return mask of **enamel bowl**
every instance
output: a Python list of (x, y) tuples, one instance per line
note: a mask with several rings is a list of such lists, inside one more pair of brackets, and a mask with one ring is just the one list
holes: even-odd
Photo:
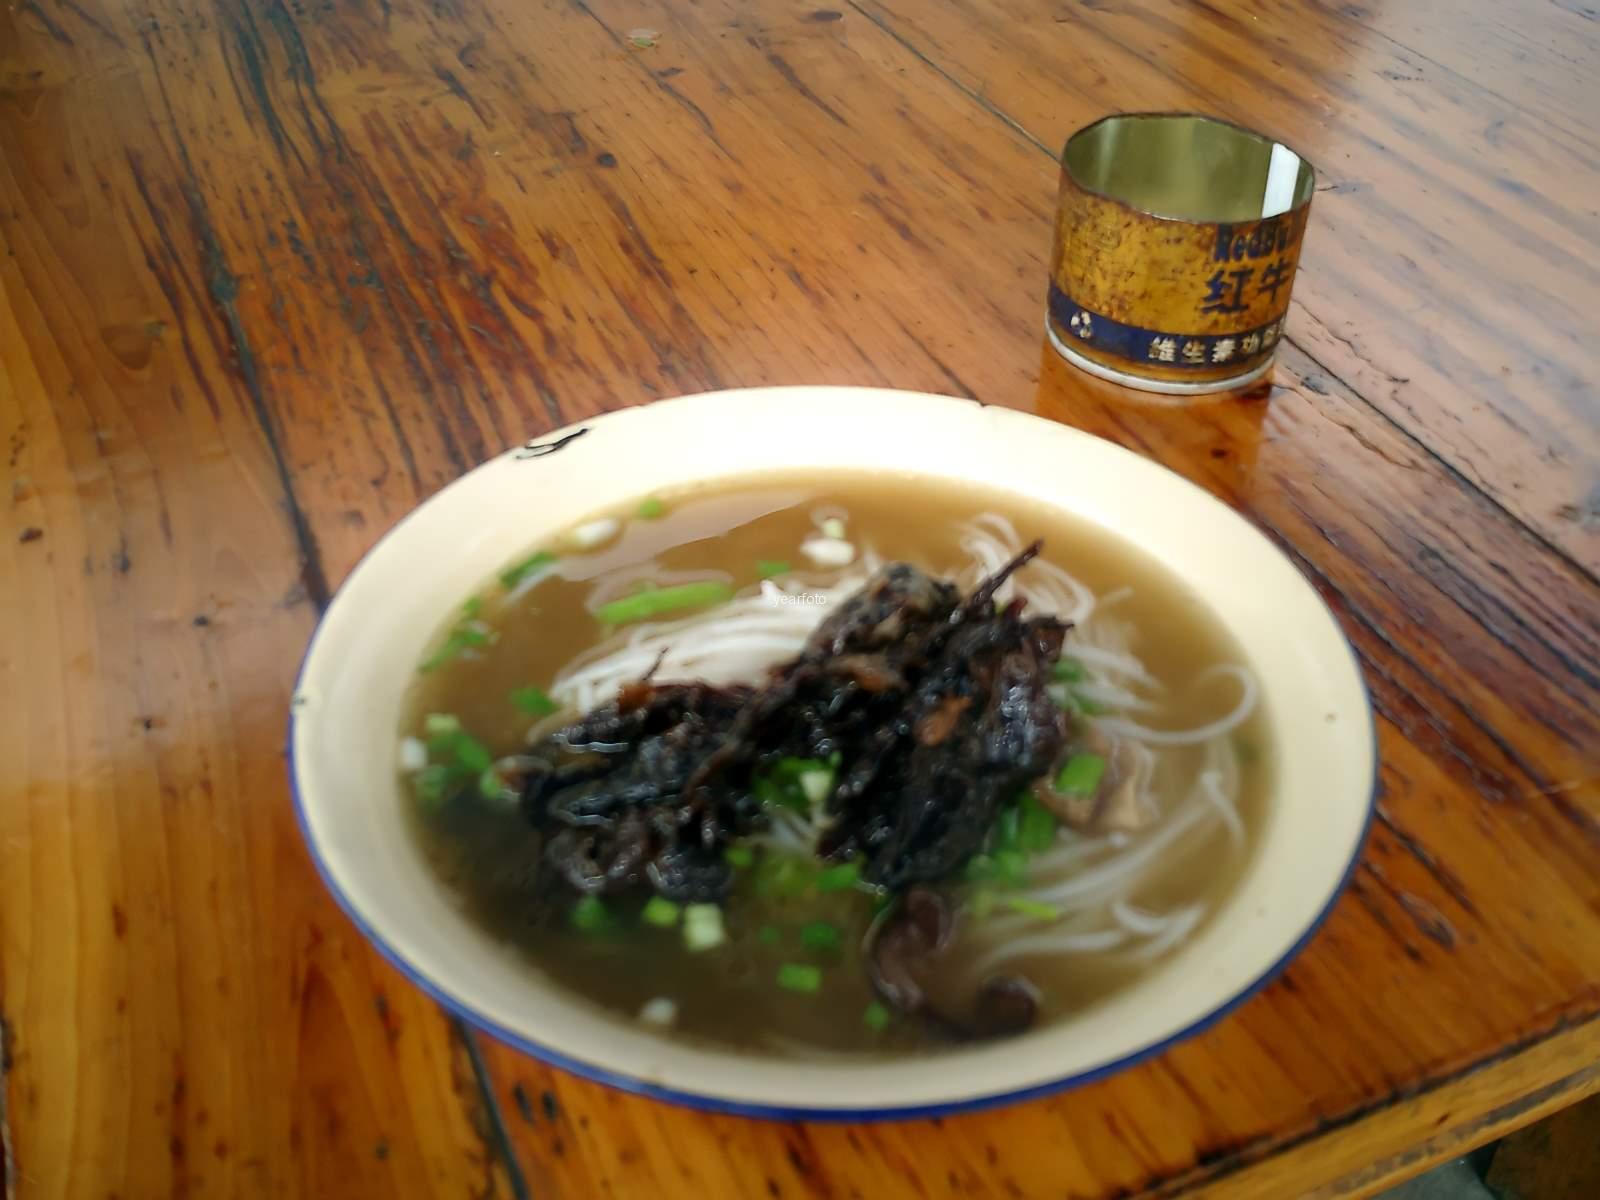
[[(342, 586), (315, 632), (297, 686), (289, 730), (294, 798), (307, 841), (328, 886), (360, 929), (417, 985), (472, 1024), (542, 1060), (631, 1091), (712, 1109), (769, 1117), (860, 1119), (945, 1113), (1033, 1096), (1104, 1075), (1210, 1026), (1265, 984), (1306, 943), (1333, 904), (1357, 856), (1373, 805), (1375, 750), (1370, 705), (1351, 649), (1312, 586), (1253, 525), (1185, 479), (1110, 442), (1023, 413), (945, 397), (854, 388), (795, 387), (704, 394), (615, 412), (560, 430), (485, 463), (421, 505), (378, 542)], [(1163, 560), (1231, 630), (1257, 674), (1275, 743), (1277, 784), (1256, 850), (1236, 891), (1184, 946), (1114, 998), (1068, 1021), (1013, 1039), (903, 1060), (799, 1062), (687, 1045), (605, 1012), (545, 980), (523, 959), (474, 925), (435, 879), (406, 825), (394, 765), (401, 702), (421, 647), (469, 592), (513, 556), (606, 506), (700, 481), (806, 467), (901, 471), (978, 483), (1056, 505), (1132, 541)]]

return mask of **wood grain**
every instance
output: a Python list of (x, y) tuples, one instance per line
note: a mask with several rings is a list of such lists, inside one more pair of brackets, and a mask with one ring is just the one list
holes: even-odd
[[(12, 441), (2, 569), (19, 614), (0, 637), (0, 672), (30, 703), (0, 733), (23, 775), (0, 788), (0, 999), (11, 1057), (6, 1090), (22, 1195), (393, 1195), (862, 1195), (1356, 1194), (1593, 1088), (1577, 1065), (1600, 1055), (1600, 610), (1594, 521), (1596, 352), (1582, 325), (1593, 306), (1594, 148), (1580, 96), (1596, 39), (1581, 17), (1548, 5), (1514, 21), (1483, 3), (1463, 23), (1350, 6), (1071, 4), (1047, 22), (1008, 2), (800, 9), (769, 3), (202, 3), (39, 0), (0, 14), (1, 432)], [(484, 1040), (459, 1040), (424, 998), (375, 961), (314, 879), (289, 819), (279, 755), (284, 701), (316, 606), (393, 520), (493, 449), (586, 413), (700, 388), (797, 381), (882, 384), (978, 396), (1086, 427), (1170, 464), (1250, 514), (1317, 583), (1357, 647), (1380, 715), (1383, 806), (1356, 881), (1306, 955), (1241, 1013), (1147, 1065), (1063, 1097), (985, 1115), (874, 1127), (785, 1126), (703, 1116), (588, 1085)], [(1160, 407), (1076, 375), (1041, 348), (1041, 304), (1055, 177), (1047, 146), (1100, 110), (1167, 106), (1214, 108), (1274, 127), (1325, 167), (1290, 335), (1273, 384), (1228, 403)]]
[(227, 266), (216, 257), (213, 216), (146, 110), (137, 71), (107, 70), (75, 82), (60, 62), (1, 98), (0, 427), (5, 456), (0, 558), (7, 617), (0, 638), (6, 716), (0, 731), (0, 953), (8, 1116), (13, 1150), (8, 1196), (328, 1195), (345, 1185), (363, 1194), (459, 1195), (466, 1182), (495, 1191), (504, 1173), (479, 1128), (488, 1119), (460, 1043), (435, 1007), (376, 959), (317, 882), (286, 800), (281, 748), (290, 675), (314, 619), (285, 481), (237, 335)]

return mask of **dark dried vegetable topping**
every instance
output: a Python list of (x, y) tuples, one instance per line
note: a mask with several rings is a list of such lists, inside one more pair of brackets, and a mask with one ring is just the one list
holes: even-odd
[(888, 565), (820, 624), (797, 657), (775, 668), (761, 688), (636, 682), (615, 701), (540, 739), (531, 752), (544, 766), (522, 774), (524, 812), (548, 837), (546, 858), (558, 878), (585, 895), (647, 887), (674, 901), (720, 901), (732, 880), (725, 851), (764, 822), (765, 807), (795, 763), (829, 764), (829, 826), (821, 851), (827, 859), (853, 862), (864, 882), (894, 891), (947, 877), (977, 853), (1002, 807), (1024, 785), (1048, 772), (1066, 745), (1066, 718), (1046, 691), (1068, 626), (1051, 617), (1023, 618), (1020, 604), (996, 605), (994, 595), (1009, 575), (1039, 552), (1037, 542), (964, 599), (955, 587), (902, 563)]

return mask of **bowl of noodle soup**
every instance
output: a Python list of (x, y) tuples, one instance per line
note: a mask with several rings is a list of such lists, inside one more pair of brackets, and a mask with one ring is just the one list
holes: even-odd
[(1309, 939), (1348, 878), (1372, 811), (1375, 753), (1370, 706), (1351, 648), (1307, 579), (1249, 522), (1178, 475), (1101, 439), (1015, 411), (913, 393), (819, 386), (710, 393), (604, 415), (506, 451), (431, 498), (380, 540), (340, 589), (313, 638), (296, 690), (290, 734), (295, 804), (318, 867), (343, 908), (408, 977), (480, 1029), (578, 1074), (665, 1099), (758, 1116), (855, 1119), (940, 1113), (1019, 1099), (1103, 1075), (1209, 1026), (1270, 980)]

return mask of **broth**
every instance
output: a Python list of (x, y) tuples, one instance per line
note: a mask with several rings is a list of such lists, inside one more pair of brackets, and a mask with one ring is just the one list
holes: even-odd
[[(1090, 726), (1109, 730), (1110, 743), (1202, 727), (1239, 708), (1244, 672), (1217, 671), (1219, 664), (1246, 665), (1224, 629), (1159, 562), (1096, 527), (1011, 495), (931, 479), (811, 473), (724, 481), (624, 505), (579, 529), (598, 546), (548, 545), (557, 558), (509, 586), (491, 579), (441, 635), (405, 703), (402, 735), (420, 735), (430, 714), (451, 714), (497, 757), (524, 751), (532, 725), (550, 730), (588, 703), (535, 718), (509, 698), (526, 687), (600, 703), (607, 685), (564, 687), (607, 636), (591, 607), (598, 598), (627, 597), (638, 579), (666, 587), (709, 580), (749, 594), (770, 574), (763, 602), (821, 619), (824, 597), (861, 575), (868, 551), (971, 586), (1010, 539), (1044, 539), (1044, 556), (1099, 599), (1092, 617), (1067, 635), (1063, 654), (1084, 670), (1060, 685), (1084, 739)], [(857, 949), (883, 900), (860, 887), (796, 894), (774, 883), (782, 857), (764, 840), (753, 868), (737, 870), (723, 912), (726, 941), (712, 949), (691, 953), (677, 928), (657, 928), (639, 916), (650, 889), (606, 899), (604, 928), (575, 929), (569, 906), (535, 897), (543, 838), (517, 805), (472, 798), (409, 804), (417, 837), (442, 880), (482, 925), (523, 950), (532, 968), (631, 1022), (652, 1002), (671, 1001), (675, 1034), (721, 1045), (784, 1054), (895, 1054), (949, 1047), (951, 1038), (919, 1021), (883, 1014)], [(1154, 745), (1148, 780), (1136, 766), (1148, 828), (1077, 834), (1063, 825), (1048, 848), (1028, 860), (1026, 882), (1006, 893), (959, 878), (950, 888), (963, 905), (944, 971), (974, 978), (997, 967), (1025, 974), (1039, 990), (1038, 1024), (1063, 1019), (1105, 1000), (1182, 942), (1234, 885), (1247, 862), (1272, 779), (1269, 730), (1259, 708), (1229, 730), (1193, 745)], [(840, 520), (856, 561), (831, 568), (809, 560), (801, 545), (838, 530)], [(786, 964), (820, 968), (819, 990), (789, 990), (773, 983)], [(1036, 564), (1018, 571), (1017, 587), (1078, 598)], [(1165, 829), (1172, 841), (1130, 885), (1118, 881)], [(1131, 652), (1154, 681), (1098, 664), (1122, 662)], [(608, 646), (650, 631), (625, 625)], [(1059, 919), (1041, 918), (1040, 906), (1072, 909)], [(680, 619), (716, 623), (714, 607)], [(1213, 791), (1229, 793), (1209, 817)], [(685, 678), (665, 668), (655, 682)]]

